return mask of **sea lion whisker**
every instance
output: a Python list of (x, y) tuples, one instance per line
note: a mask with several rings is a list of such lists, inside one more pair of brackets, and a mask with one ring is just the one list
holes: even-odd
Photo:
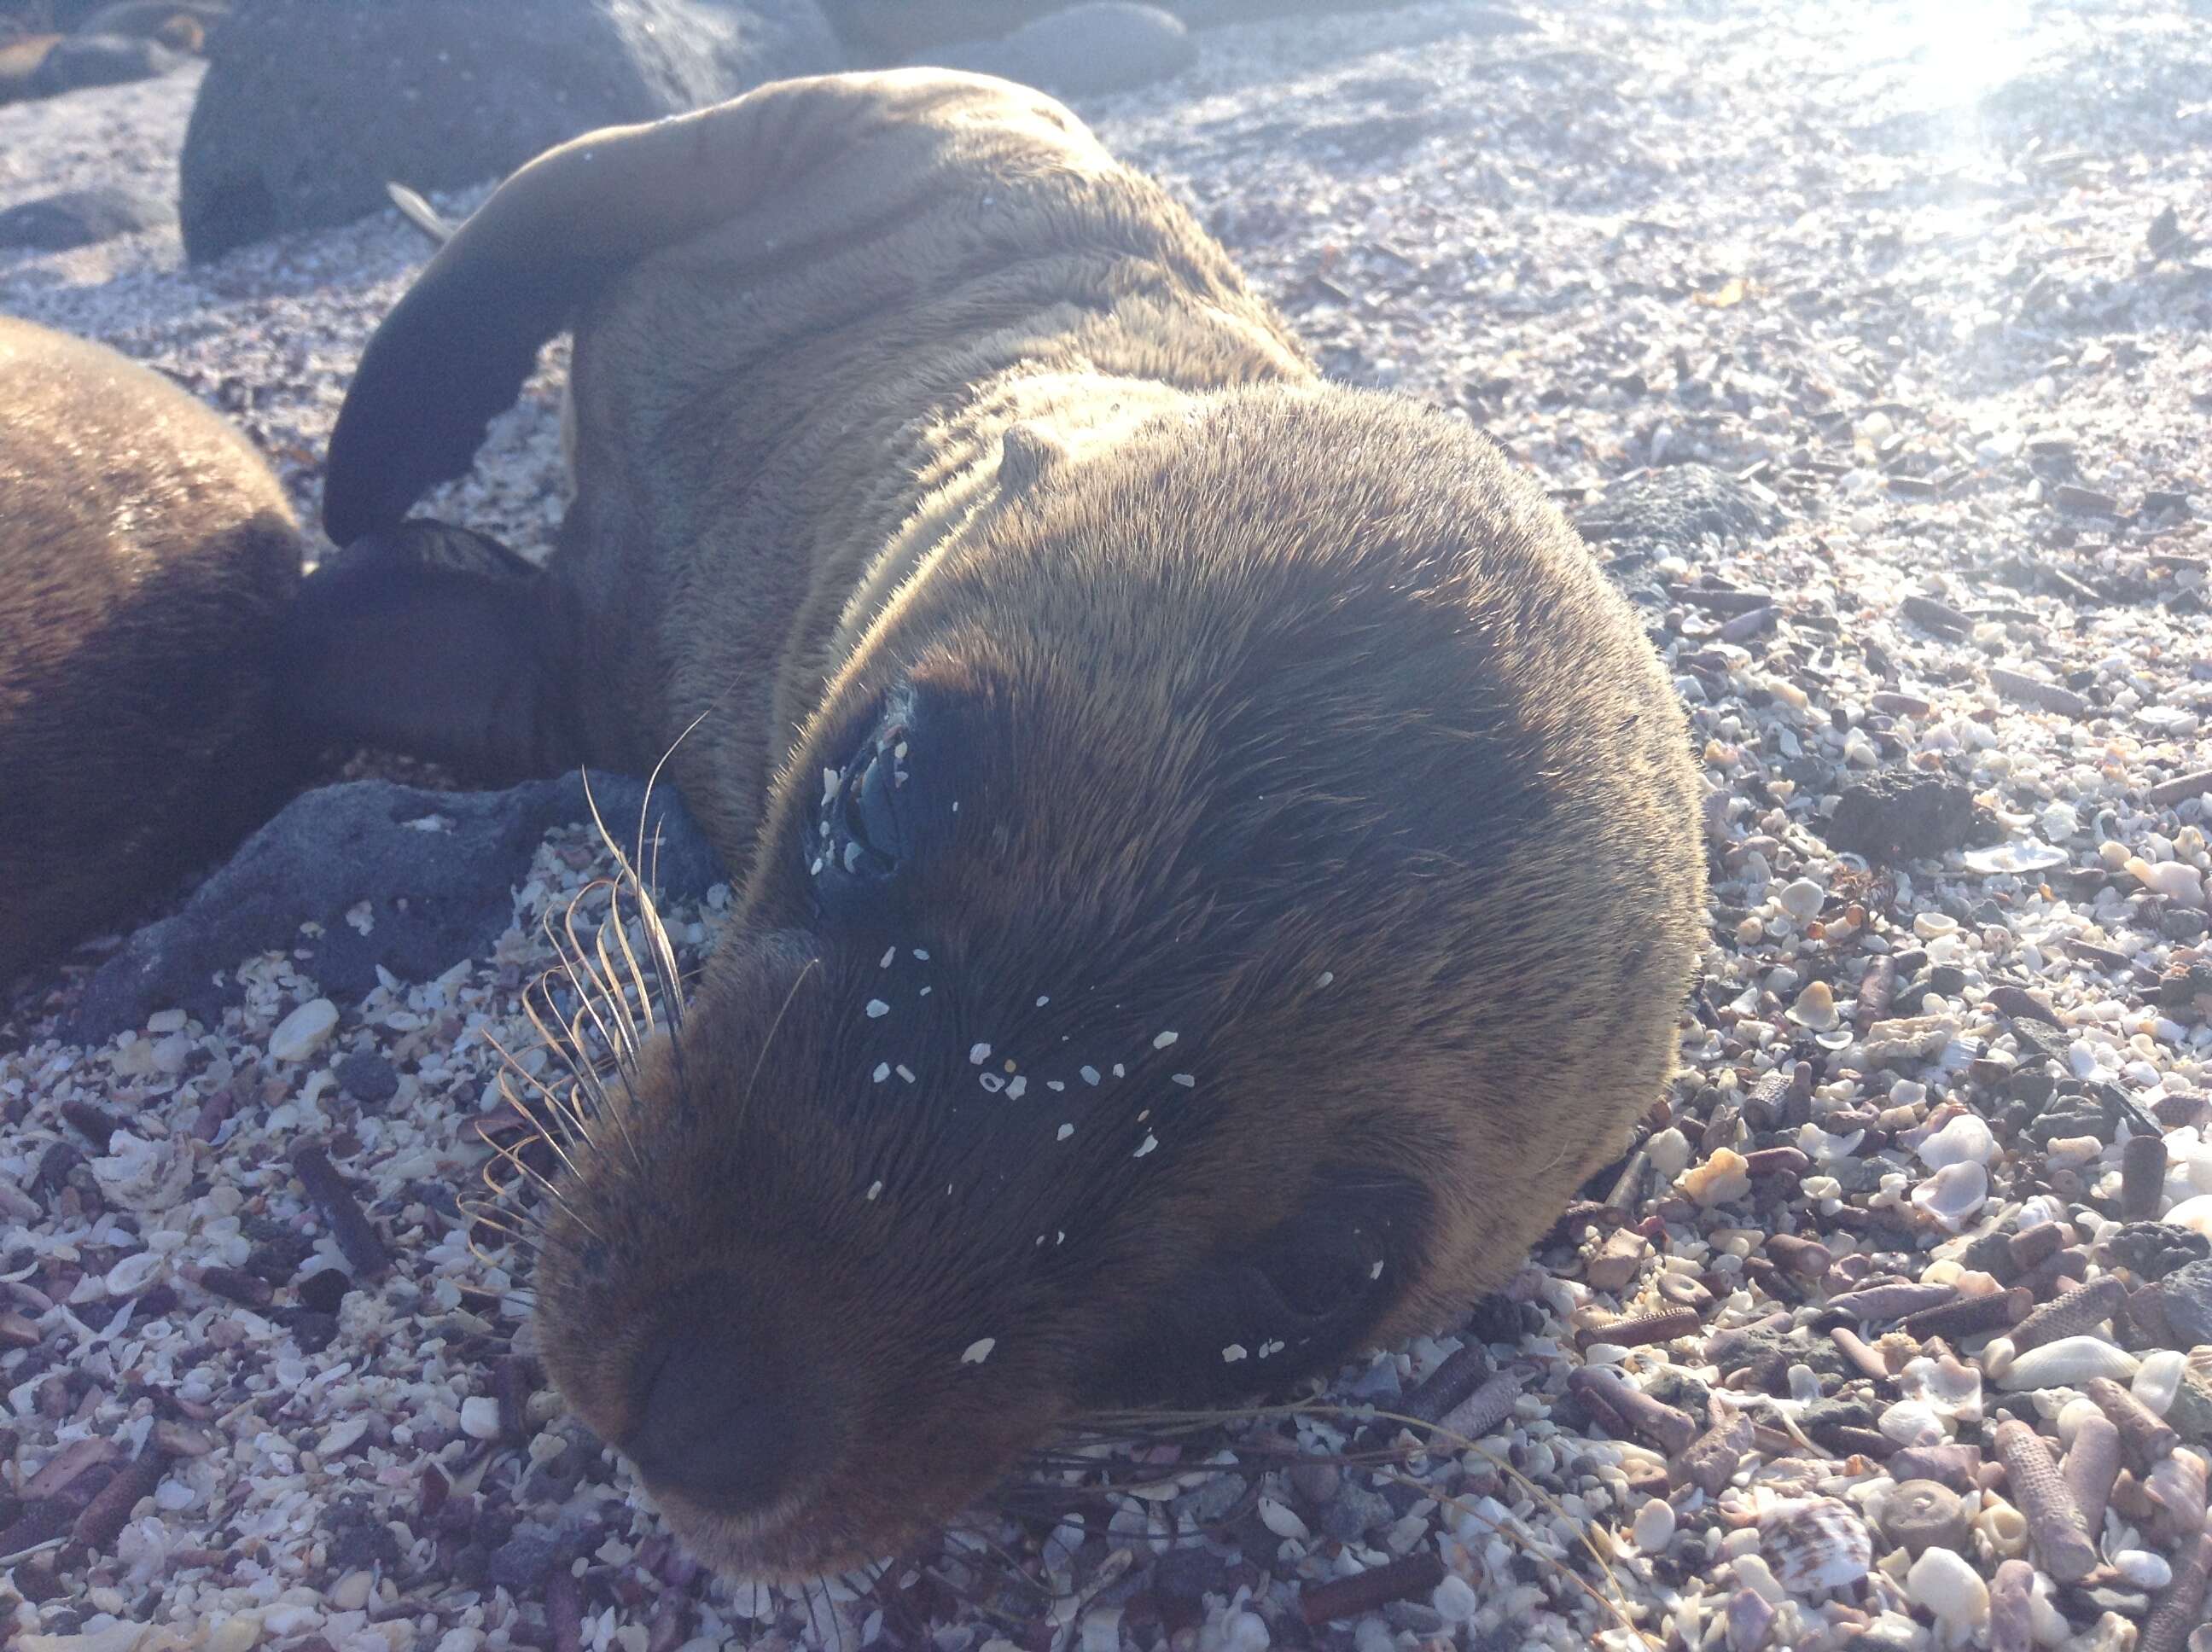
[[(556, 1139), (545, 1122), (510, 1089), (510, 1078), (518, 1077), (541, 1095), (562, 1127), (562, 1134), (571, 1139), (586, 1139), (580, 1112), (571, 1108), (553, 1089), (526, 1069), (487, 1028), (479, 1029), (486, 1042), (501, 1056), (504, 1066), (499, 1076), (501, 1096), (518, 1118), (546, 1139), (556, 1152), (562, 1151), (562, 1143)], [(525, 1011), (537, 1026), (536, 1016), (525, 999)]]
[(520, 1145), (505, 1144), (487, 1144), (491, 1145), (495, 1156), (514, 1165), (523, 1177), (539, 1188), (543, 1195), (595, 1238), (604, 1238), (586, 1223), (555, 1181), (527, 1162)]
[[(649, 1035), (658, 1029), (652, 993), (630, 940), (627, 925), (621, 917), (621, 890), (619, 884), (609, 890), (611, 926), (614, 929), (628, 975), (628, 985), (635, 989), (645, 1031)], [(641, 890), (641, 906), (645, 898)], [(603, 948), (605, 929), (601, 930)]]
[[(609, 917), (600, 925), (594, 940), (599, 978), (608, 986), (608, 1009), (623, 1039), (623, 1060), (634, 1065), (641, 1048), (641, 1032), (651, 1032), (651, 1005), (641, 990), (639, 1009), (632, 1010), (629, 989), (631, 983), (624, 980), (608, 941), (609, 930), (614, 930), (625, 954), (629, 952), (626, 938), (619, 934), (621, 919), (617, 891), (611, 888)], [(634, 971), (635, 959), (629, 960)]]
[(580, 1058), (581, 1053), (569, 1048), (565, 1030), (556, 1031), (546, 1024), (544, 1015), (555, 1013), (548, 993), (543, 1012), (537, 1000), (526, 992), (522, 1000), (524, 1013), (539, 1036), (542, 1048), (560, 1062), (571, 1078), (574, 1094), (586, 1100), (565, 1099), (527, 1072), (523, 1075), (539, 1089), (562, 1121), (568, 1139), (592, 1144), (592, 1118), (605, 1108), (606, 1098), (595, 1071)]
[(592, 965), (591, 956), (576, 933), (576, 911), (585, 895), (605, 880), (594, 880), (568, 902), (562, 919), (568, 948), (562, 953), (560, 961), (577, 993), (580, 1006), (588, 1011), (602, 1041), (626, 1078), (628, 1069), (635, 1064), (635, 1051), (623, 1042), (600, 1011), (599, 1000), (617, 999), (619, 989), (599, 975)]
[(652, 835), (652, 859), (645, 877), (640, 875), (636, 863), (645, 860), (649, 812), (653, 793), (663, 768), (685, 738), (702, 724), (714, 708), (711, 705), (681, 732), (649, 771), (641, 800), (635, 855), (626, 857), (607, 829), (592, 793), (587, 771), (582, 777), (586, 800), (604, 844), (638, 895), (641, 917), (661, 981), (664, 1007), (672, 1031), (679, 1028), (684, 1007), (675, 952), (659, 913), (657, 896), (660, 837), (658, 833)]
[(820, 966), (821, 959), (811, 957), (799, 972), (787, 993), (758, 1053), (756, 1061), (738, 1100), (736, 1121), (741, 1121), (768, 1054), (792, 1005), (809, 974)]

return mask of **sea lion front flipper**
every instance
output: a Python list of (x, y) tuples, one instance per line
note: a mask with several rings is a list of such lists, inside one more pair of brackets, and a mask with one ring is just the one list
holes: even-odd
[(559, 677), (542, 657), (548, 634), (544, 575), (493, 539), (425, 519), (412, 519), (361, 540), (307, 578), (283, 621), (277, 645), (277, 695), (282, 735), (304, 753), (345, 743), (394, 750), (447, 764), (471, 778), (496, 784), (556, 773), (583, 758)]
[(866, 163), (902, 181), (883, 191), (824, 198), (810, 235), (828, 245), (865, 228), (864, 219), (908, 210), (910, 197), (935, 185), (932, 173), (901, 159), (917, 120), (951, 124), (997, 110), (1057, 127), (1061, 112), (1043, 94), (985, 76), (922, 70), (793, 78), (770, 83), (721, 105), (641, 125), (600, 129), (547, 151), (517, 171), (457, 228), (368, 342), (329, 443), (323, 519), (333, 542), (344, 544), (400, 522), (428, 486), (466, 472), (492, 416), (513, 404), (544, 345), (614, 278), (653, 252), (703, 235), (779, 191), (803, 187), (833, 159)]

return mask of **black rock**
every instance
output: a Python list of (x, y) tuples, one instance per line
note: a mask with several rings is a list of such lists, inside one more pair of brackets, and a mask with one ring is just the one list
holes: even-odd
[(1996, 823), (1975, 805), (1970, 784), (1949, 776), (1892, 768), (1845, 790), (1824, 832), (1831, 847), (1839, 852), (1857, 853), (1875, 864), (1936, 857), (1951, 849), (1994, 839)]
[(336, 1075), (343, 1092), (359, 1103), (373, 1106), (391, 1100), (398, 1088), (398, 1074), (388, 1060), (373, 1052), (362, 1051), (348, 1055), (337, 1065)]
[(114, 237), (173, 222), (175, 215), (166, 201), (132, 190), (105, 185), (84, 190), (66, 191), (25, 202), (0, 212), (0, 247), (64, 250), (95, 244)]
[(558, 1557), (558, 1534), (554, 1528), (535, 1525), (524, 1525), (489, 1554), (488, 1571), (489, 1581), (511, 1591), (520, 1599), (534, 1598), (550, 1575)]
[(297, 4), (288, 0), (247, 0), (208, 38), (208, 64), (180, 155), (180, 213), (188, 257), (203, 261), (286, 230), (346, 222), (385, 210), (388, 181), (430, 191), (499, 179), (546, 149), (592, 128), (649, 119), (723, 100), (770, 79), (839, 70), (843, 58), (815, 0), (384, 0), (363, 5)]
[(923, 52), (913, 60), (917, 64), (988, 74), (1035, 86), (1057, 95), (1075, 96), (1127, 89), (1178, 74), (1195, 58), (1195, 48), (1183, 23), (1161, 7), (1121, 0), (1093, 0), (1038, 17), (1002, 39), (961, 42)]
[(331, 1568), (337, 1573), (377, 1566), (396, 1568), (399, 1563), (398, 1542), (368, 1497), (358, 1495), (347, 1495), (337, 1498), (322, 1515), (323, 1526), (331, 1534), (327, 1558)]
[(2175, 1333), (2173, 1345), (2185, 1349), (2212, 1344), (2212, 1260), (2198, 1260), (2166, 1273), (2158, 1286), (2159, 1303), (2169, 1329)]
[(302, 1353), (311, 1354), (323, 1351), (336, 1339), (339, 1327), (336, 1315), (305, 1309), (291, 1316), (289, 1327), (294, 1340)]
[(1781, 524), (1782, 510), (1771, 495), (1707, 465), (1692, 462), (1662, 467), (1608, 487), (1601, 499), (1575, 514), (1575, 525), (1586, 541), (1609, 545), (1620, 541), (1660, 554), (1692, 544), (1703, 538), (1748, 539), (1771, 533)]
[[(228, 973), (254, 954), (289, 948), (330, 997), (356, 999), (376, 985), (379, 965), (405, 981), (424, 981), (489, 948), (513, 921), (513, 896), (547, 829), (591, 819), (583, 780), (574, 773), (497, 792), (437, 793), (370, 780), (331, 786), (301, 794), (253, 835), (195, 892), (181, 912), (137, 931), (94, 975), (66, 1033), (73, 1042), (100, 1043), (167, 1006), (212, 1023), (241, 993)], [(653, 793), (660, 892), (673, 898), (695, 898), (723, 876), (719, 861), (673, 792), (664, 785)], [(624, 776), (594, 773), (591, 787), (609, 830), (627, 846), (635, 834), (644, 783)], [(366, 901), (373, 918), (370, 934), (359, 933), (344, 914)], [(451, 824), (433, 831), (410, 824), (434, 816)], [(300, 926), (312, 920), (320, 934), (303, 939)]]
[(32, 76), (31, 88), (35, 95), (48, 96), (82, 88), (128, 83), (161, 76), (182, 65), (187, 58), (152, 39), (89, 34), (72, 37), (56, 43)]
[(343, 1270), (337, 1268), (324, 1268), (301, 1279), (296, 1288), (301, 1303), (306, 1308), (318, 1313), (331, 1315), (338, 1314), (344, 1296), (352, 1287), (352, 1280)]

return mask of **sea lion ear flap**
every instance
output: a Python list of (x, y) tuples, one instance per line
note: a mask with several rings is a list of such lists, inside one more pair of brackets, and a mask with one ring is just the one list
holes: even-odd
[(568, 325), (578, 309), (623, 270), (654, 252), (696, 237), (744, 210), (848, 141), (882, 100), (850, 82), (872, 77), (819, 76), (775, 82), (721, 105), (644, 125), (601, 129), (547, 151), (514, 173), (456, 230), (369, 340), (337, 420), (329, 448), (323, 520), (338, 545), (400, 521), (426, 488), (467, 471), (491, 417), (513, 404), (543, 344)]

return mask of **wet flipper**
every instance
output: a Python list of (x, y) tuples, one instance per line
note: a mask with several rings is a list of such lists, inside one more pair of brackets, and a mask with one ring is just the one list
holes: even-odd
[(278, 705), (283, 736), (304, 755), (341, 745), (369, 745), (442, 762), (474, 782), (500, 784), (561, 771), (583, 760), (563, 683), (546, 656), (551, 628), (545, 576), (503, 546), (481, 535), (418, 517), (368, 534), (309, 576), (286, 617), (278, 644)]

